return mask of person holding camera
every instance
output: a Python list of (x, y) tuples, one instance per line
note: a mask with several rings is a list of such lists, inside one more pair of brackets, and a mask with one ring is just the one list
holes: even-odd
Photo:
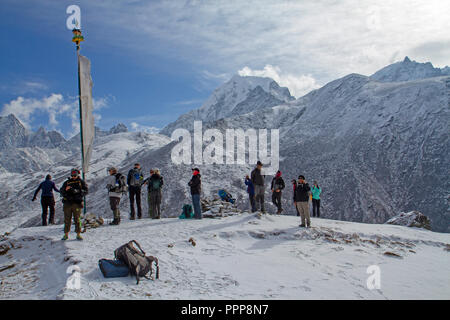
[(309, 204), (309, 198), (310, 188), (303, 175), (298, 176), (298, 182), (295, 188), (294, 198), (294, 202), (300, 214), (301, 218), (301, 223), (300, 227), (305, 227), (305, 222), (307, 227), (310, 227), (310, 223), (311, 223), (310, 219)]
[(317, 182), (318, 181), (314, 181), (313, 185), (311, 189), (312, 197), (313, 213), (313, 217), (320, 217), (320, 197), (321, 191), (322, 191)]
[(64, 220), (64, 235), (62, 240), (67, 240), (70, 230), (72, 217), (74, 222), (75, 227), (75, 231), (77, 235), (76, 240), (84, 240), (81, 236), (81, 210), (83, 207), (83, 200), (84, 196), (88, 193), (88, 187), (84, 180), (79, 177), (80, 171), (74, 167), (71, 171), (71, 177), (65, 181), (60, 189), (60, 192), (63, 198), (62, 200), (63, 204)]
[(275, 176), (272, 181), (271, 185), (272, 197), (272, 202), (277, 208), (277, 214), (281, 214), (282, 210), (283, 212), (281, 201), (282, 194), (282, 190), (285, 188), (285, 184), (283, 179), (281, 176), (282, 174), (280, 170), (278, 170)]

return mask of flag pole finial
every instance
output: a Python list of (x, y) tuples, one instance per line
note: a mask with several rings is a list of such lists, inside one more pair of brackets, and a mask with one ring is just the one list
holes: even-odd
[(76, 44), (77, 48), (78, 50), (79, 48), (80, 42), (84, 41), (84, 37), (82, 35), (81, 29), (74, 28), (72, 31), (73, 34), (72, 41), (73, 42)]

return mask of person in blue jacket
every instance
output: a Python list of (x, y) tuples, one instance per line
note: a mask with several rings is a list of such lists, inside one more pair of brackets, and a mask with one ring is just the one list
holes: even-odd
[(318, 218), (319, 216), (320, 218), (320, 199), (321, 189), (318, 184), (315, 180), (311, 189), (312, 197), (313, 213), (313, 217), (316, 217), (316, 213)]
[(32, 201), (35, 201), (38, 193), (42, 190), (41, 196), (42, 216), (42, 225), (47, 227), (47, 219), (48, 209), (50, 209), (49, 224), (55, 224), (55, 202), (53, 192), (53, 190), (59, 193), (60, 191), (56, 188), (55, 183), (50, 179), (52, 179), (51, 175), (47, 174), (45, 181), (42, 182), (36, 190), (33, 197)]
[(252, 212), (256, 212), (257, 211), (256, 207), (255, 196), (255, 191), (254, 186), (249, 176), (247, 175), (246, 174), (245, 183), (247, 186), (247, 193), (249, 194), (249, 198), (252, 210)]

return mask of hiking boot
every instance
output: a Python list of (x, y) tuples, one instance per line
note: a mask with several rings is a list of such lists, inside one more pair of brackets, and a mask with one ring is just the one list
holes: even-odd
[(66, 235), (64, 235), (61, 240), (64, 241), (68, 240), (68, 236)]
[(135, 217), (134, 216), (130, 216), (130, 220), (135, 220)]
[(119, 223), (120, 222), (116, 219), (113, 220), (113, 221), (108, 224), (111, 225), (118, 225)]
[(301, 225), (298, 226), (300, 227), (305, 227), (305, 224), (301, 224)]
[(138, 216), (138, 219), (142, 219), (142, 216)]
[(84, 239), (80, 236), (82, 235), (77, 235), (76, 238), (77, 240), (81, 241)]

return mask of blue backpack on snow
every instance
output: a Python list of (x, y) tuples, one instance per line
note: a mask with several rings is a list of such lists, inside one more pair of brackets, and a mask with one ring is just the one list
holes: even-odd
[(223, 201), (225, 201), (229, 202), (233, 204), (235, 203), (236, 199), (232, 198), (232, 195), (225, 190), (222, 189), (218, 191), (218, 194)]

